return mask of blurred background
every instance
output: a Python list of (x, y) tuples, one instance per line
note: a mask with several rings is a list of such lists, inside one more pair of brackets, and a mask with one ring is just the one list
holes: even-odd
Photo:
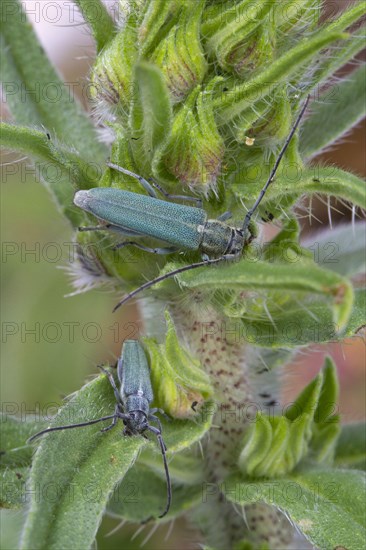
[[(1, 399), (5, 412), (16, 414), (39, 411), (53, 416), (63, 397), (78, 389), (88, 377), (96, 373), (96, 365), (108, 361), (113, 361), (120, 351), (122, 341), (128, 337), (138, 337), (142, 329), (136, 308), (132, 304), (112, 316), (111, 312), (116, 302), (117, 294), (100, 290), (65, 298), (72, 290), (66, 272), (60, 268), (67, 265), (72, 241), (72, 233), (69, 225), (58, 212), (51, 198), (33, 173), (29, 163), (12, 153), (3, 153), (2, 158), (1, 221), (2, 240), (1, 287), (2, 310)], [(365, 342), (360, 337), (343, 343), (316, 347), (300, 357), (285, 372), (283, 403), (289, 403), (308, 380), (312, 379), (322, 365), (325, 354), (331, 354), (337, 364), (341, 386), (339, 409), (345, 423), (365, 418)], [(93, 42), (79, 15), (71, 25), (65, 1), (51, 2), (61, 8), (47, 18), (38, 16), (37, 2), (27, 0), (25, 4), (41, 42), (66, 82), (71, 83), (86, 107), (83, 93), (94, 54)], [(360, 124), (343, 142), (321, 158), (322, 162), (332, 163), (361, 175), (366, 175), (365, 150), (365, 124)], [(127, 526), (109, 538), (105, 536), (119, 521), (109, 518), (104, 520), (97, 541), (99, 550), (139, 548), (151, 527), (147, 528), (131, 543), (131, 535), (137, 531), (137, 526)], [(168, 540), (163, 541), (169, 526), (161, 526), (144, 548), (189, 548), (194, 536), (183, 520), (178, 522)], [(17, 548), (18, 535), (23, 519), (22, 512), (3, 511), (1, 517), (1, 548), (8, 550)], [(328, 226), (328, 213), (323, 203), (313, 201), (314, 216), (311, 227), (305, 221), (303, 234), (310, 235)], [(333, 211), (333, 225), (350, 220), (350, 213), (341, 205), (333, 204), (341, 213)], [(7, 118), (6, 106), (2, 103), (3, 117)]]

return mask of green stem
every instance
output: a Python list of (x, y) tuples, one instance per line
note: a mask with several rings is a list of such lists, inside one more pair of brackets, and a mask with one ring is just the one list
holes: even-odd
[[(194, 513), (194, 521), (198, 520), (208, 543), (218, 549), (232, 548), (234, 544), (244, 538), (257, 544), (267, 541), (279, 548), (292, 539), (292, 528), (285, 518), (271, 507), (263, 504), (246, 507), (241, 516), (226, 500), (223, 483), (227, 475), (235, 471), (238, 455), (246, 430), (255, 413), (254, 400), (249, 374), (251, 369), (244, 358), (246, 354), (246, 346), (240, 337), (239, 323), (235, 323), (217, 313), (212, 307), (197, 308), (191, 305), (199, 302), (199, 292), (194, 299), (170, 307), (178, 331), (185, 341), (189, 342), (191, 350), (198, 358), (208, 374), (215, 389), (216, 409), (209, 437), (204, 443), (204, 460), (205, 484), (202, 489), (203, 502)], [(251, 518), (250, 533), (244, 517)], [(257, 520), (260, 528), (258, 533), (255, 527)]]

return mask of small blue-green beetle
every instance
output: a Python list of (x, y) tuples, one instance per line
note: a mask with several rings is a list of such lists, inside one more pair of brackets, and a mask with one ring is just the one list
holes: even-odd
[[(125, 340), (122, 347), (122, 352), (117, 364), (117, 373), (120, 384), (120, 389), (118, 389), (112, 374), (103, 368), (99, 367), (107, 376), (112, 387), (117, 401), (114, 414), (85, 422), (63, 426), (48, 428), (37, 433), (27, 440), (30, 442), (45, 434), (56, 431), (87, 426), (112, 419), (112, 423), (100, 431), (105, 432), (113, 428), (116, 424), (118, 419), (122, 420), (125, 426), (124, 434), (129, 436), (142, 434), (147, 430), (155, 434), (158, 439), (163, 459), (167, 485), (167, 502), (164, 512), (158, 517), (163, 518), (169, 511), (172, 496), (170, 476), (166, 458), (166, 447), (161, 435), (162, 427), (159, 418), (154, 414), (158, 412), (165, 414), (159, 409), (150, 409), (150, 405), (153, 400), (153, 392), (150, 379), (150, 372), (146, 356), (143, 348), (138, 340)], [(158, 427), (151, 426), (150, 422), (156, 422)]]
[[(252, 217), (263, 198), (277, 171), (282, 158), (306, 110), (310, 97), (308, 96), (281, 150), (268, 179), (251, 209), (247, 212), (242, 227), (238, 228), (228, 225), (225, 221), (232, 215), (228, 211), (217, 219), (210, 220), (203, 209), (160, 200), (152, 186), (143, 177), (109, 162), (108, 166), (136, 178), (144, 187), (150, 196), (139, 194), (113, 188), (100, 187), (76, 192), (74, 199), (74, 204), (100, 219), (102, 224), (95, 227), (84, 227), (79, 230), (111, 230), (124, 235), (138, 237), (145, 236), (155, 238), (172, 245), (166, 248), (150, 248), (134, 241), (127, 241), (120, 244), (115, 248), (132, 245), (147, 251), (162, 254), (167, 254), (183, 250), (199, 250), (202, 254), (203, 261), (184, 266), (147, 282), (124, 297), (115, 307), (114, 311), (141, 291), (182, 272), (227, 260), (239, 259), (245, 245), (252, 239), (248, 234), (249, 225)], [(153, 184), (168, 198), (199, 201), (195, 198), (167, 194), (157, 183)]]

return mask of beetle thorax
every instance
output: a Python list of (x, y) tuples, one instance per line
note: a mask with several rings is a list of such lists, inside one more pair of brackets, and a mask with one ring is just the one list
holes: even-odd
[(141, 433), (147, 429), (148, 425), (148, 420), (146, 414), (140, 410), (128, 411), (129, 418), (124, 420), (125, 427), (125, 433), (128, 435), (132, 435), (136, 434)]
[(201, 251), (209, 256), (220, 256), (228, 254), (232, 255), (233, 254), (237, 255), (242, 251), (244, 244), (244, 239), (242, 231), (239, 229), (234, 228), (219, 220), (208, 220), (205, 225), (202, 231), (203, 236), (201, 244)]
[(127, 429), (126, 432), (135, 433), (139, 433), (145, 430), (147, 426), (147, 417), (149, 413), (149, 402), (145, 397), (136, 395), (129, 395), (125, 400), (123, 405), (125, 413), (129, 415), (130, 417), (125, 423)]

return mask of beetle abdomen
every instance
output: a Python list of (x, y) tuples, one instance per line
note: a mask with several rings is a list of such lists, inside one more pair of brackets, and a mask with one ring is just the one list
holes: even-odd
[(198, 249), (202, 240), (202, 234), (196, 229), (205, 223), (207, 216), (204, 210), (158, 199), (132, 192), (111, 188), (94, 188), (86, 191), (79, 191), (75, 194), (74, 203), (78, 206), (94, 215), (98, 218), (114, 225), (133, 230), (140, 234), (158, 239), (179, 247), (194, 250)]
[(132, 395), (139, 398), (143, 397), (150, 404), (153, 399), (153, 393), (150, 378), (150, 371), (145, 352), (139, 341), (135, 340), (126, 340), (123, 345), (122, 350), (121, 363), (122, 367), (118, 374), (121, 384), (121, 397), (124, 402)]

